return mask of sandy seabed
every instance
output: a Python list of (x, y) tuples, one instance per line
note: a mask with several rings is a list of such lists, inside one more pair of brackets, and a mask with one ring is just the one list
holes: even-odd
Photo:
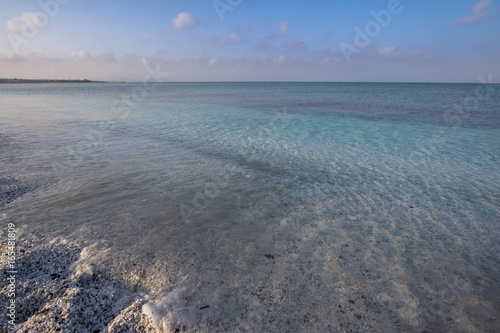
[[(168, 295), (161, 293), (161, 288), (156, 289), (140, 287), (148, 284), (135, 274), (142, 268), (134, 267), (123, 267), (123, 276), (114, 275), (101, 263), (109, 248), (106, 241), (94, 242), (87, 246), (82, 246), (61, 238), (48, 241), (40, 235), (23, 232), (22, 228), (18, 228), (16, 246), (16, 297), (9, 297), (9, 273), (6, 242), (2, 242), (0, 249), (2, 254), (0, 288), (0, 304), (8, 304), (11, 299), (15, 300), (15, 325), (9, 325), (8, 312), (4, 308), (0, 315), (0, 332), (259, 332), (269, 332), (265, 329), (261, 330), (257, 329), (262, 323), (255, 321), (256, 326), (252, 325), (252, 317), (241, 318), (240, 325), (228, 327), (235, 324), (234, 318), (226, 318), (219, 322), (192, 319), (207, 319), (203, 312), (207, 314), (215, 312), (220, 304), (199, 304), (194, 308), (178, 308), (184, 299), (189, 296), (185, 289), (170, 286)], [(342, 315), (332, 315), (332, 320), (337, 322), (338, 327), (332, 327), (328, 332), (384, 332), (381, 330), (363, 330), (363, 323), (369, 326), (370, 317), (378, 311), (362, 305), (371, 303), (366, 298), (338, 300), (338, 310)], [(459, 332), (480, 332), (473, 326), (469, 326), (456, 317), (448, 317), (448, 324)], [(418, 332), (406, 324), (395, 319), (396, 323), (387, 324), (387, 332)], [(326, 332), (315, 328), (314, 323), (301, 322), (302, 332)], [(274, 322), (267, 325), (282, 327), (277, 331), (286, 332), (287, 323), (281, 318), (273, 318)], [(410, 322), (416, 314), (404, 306), (401, 310)], [(149, 277), (154, 280), (163, 275), (166, 267), (156, 267), (157, 275)], [(240, 314), (238, 309), (223, 309), (221, 313), (232, 313), (239, 318)], [(372, 322), (380, 329), (385, 317), (381, 312), (381, 318)], [(440, 312), (438, 304), (429, 304), (430, 311)], [(293, 308), (303, 308), (298, 304), (288, 304), (287, 308), (293, 312)], [(272, 262), (276, 259), (270, 254), (262, 259)], [(266, 299), (266, 290), (264, 286), (259, 298)], [(400, 330), (394, 330), (394, 326), (402, 325)], [(298, 331), (294, 325), (290, 331)], [(434, 332), (445, 332), (449, 330), (438, 330)], [(311, 309), (301, 309), (300, 313)]]
[[(266, 228), (247, 239), (225, 236), (248, 234), (248, 228), (227, 223), (206, 226), (202, 224), (188, 237), (172, 236), (169, 242), (171, 256), (142, 254), (134, 258), (124, 251), (117, 258), (112, 240), (87, 239), (76, 242), (62, 237), (51, 238), (43, 232), (33, 232), (13, 218), (3, 218), (0, 210), (1, 239), (0, 284), (0, 332), (7, 332), (496, 332), (499, 325), (494, 266), (486, 277), (484, 272), (459, 260), (453, 261), (445, 249), (452, 253), (462, 245), (452, 242), (441, 245), (410, 237), (411, 233), (392, 228), (386, 232), (374, 223), (360, 225), (353, 223), (354, 215), (330, 225), (320, 221), (306, 225), (310, 218), (304, 205), (277, 224), (266, 224)], [(15, 296), (10, 296), (8, 256), (9, 251), (7, 221), (15, 222)], [(2, 205), (12, 204), (26, 207), (30, 197), (15, 200), (28, 190), (20, 183), (9, 177), (9, 194)], [(15, 300), (15, 326), (10, 325), (6, 305)], [(194, 221), (180, 228), (180, 236), (197, 226)], [(256, 221), (273, 220), (272, 216), (262, 215)], [(408, 211), (418, 215), (419, 209), (409, 205)], [(204, 227), (217, 238), (207, 237)], [(391, 256), (382, 252), (393, 249), (395, 254)]]

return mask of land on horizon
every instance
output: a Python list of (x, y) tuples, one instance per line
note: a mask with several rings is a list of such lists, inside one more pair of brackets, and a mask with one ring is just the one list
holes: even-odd
[(0, 84), (7, 84), (28, 83), (103, 83), (106, 81), (94, 81), (86, 79), (81, 80), (79, 79), (74, 80), (70, 79), (19, 79), (15, 78), (11, 79), (5, 78), (0, 78)]

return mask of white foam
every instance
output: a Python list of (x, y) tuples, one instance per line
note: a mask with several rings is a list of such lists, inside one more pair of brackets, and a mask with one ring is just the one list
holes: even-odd
[(95, 263), (102, 261), (108, 254), (110, 247), (110, 243), (105, 240), (99, 240), (94, 243), (86, 247), (81, 251), (79, 259), (70, 266), (70, 271), (74, 272), (76, 276), (87, 274), (91, 275), (94, 273), (94, 269)]
[(188, 293), (188, 289), (183, 286), (182, 287), (178, 287), (171, 291), (160, 301), (156, 303), (152, 301), (143, 305), (142, 309), (142, 313), (150, 318), (154, 327), (158, 332), (165, 333), (174, 332), (177, 328), (186, 327), (194, 327), (197, 321), (197, 310), (195, 306), (187, 306), (186, 301), (186, 297)]

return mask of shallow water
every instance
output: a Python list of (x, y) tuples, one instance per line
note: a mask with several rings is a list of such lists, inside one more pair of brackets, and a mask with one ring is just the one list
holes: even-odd
[(0, 87), (0, 172), (25, 182), (32, 192), (1, 209), (3, 223), (12, 222), (26, 230), (52, 237), (60, 236), (89, 244), (104, 239), (111, 249), (94, 261), (106, 265), (115, 275), (155, 292), (158, 299), (145, 309), (157, 322), (202, 329), (277, 331), (442, 331), (493, 332), (500, 329), (500, 155), (500, 85), (470, 84), (237, 83), (114, 84), (5, 85)]

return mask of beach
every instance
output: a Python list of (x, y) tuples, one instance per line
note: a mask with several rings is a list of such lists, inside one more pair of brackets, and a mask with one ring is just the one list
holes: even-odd
[[(142, 84), (49, 84), (5, 85), (0, 116), (0, 220), (2, 231), (0, 299), (6, 305), (0, 317), (2, 331), (37, 332), (425, 332), (496, 332), (500, 327), (500, 259), (498, 133), (500, 122), (495, 109), (500, 99), (498, 84), (469, 118), (448, 113), (455, 103), (466, 100), (478, 90), (476, 84), (238, 83), (166, 83), (148, 87), (139, 95)], [(10, 313), (15, 317), (14, 325), (9, 324)]]

